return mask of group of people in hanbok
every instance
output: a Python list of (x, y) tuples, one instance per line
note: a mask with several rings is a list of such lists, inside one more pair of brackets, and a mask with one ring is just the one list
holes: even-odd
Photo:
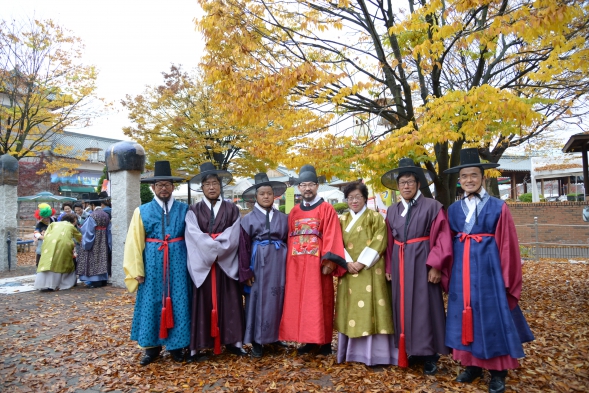
[[(284, 182), (270, 181), (265, 173), (256, 174), (253, 185), (243, 193), (242, 199), (253, 204), (252, 211), (242, 217), (236, 205), (222, 198), (222, 188), (232, 180), (231, 174), (207, 162), (201, 166), (200, 173), (189, 181), (190, 187), (203, 193), (202, 201), (190, 206), (176, 201), (172, 195), (174, 183), (184, 179), (172, 176), (168, 161), (156, 162), (154, 176), (141, 181), (151, 183), (155, 200), (136, 209), (126, 240), (124, 266), (128, 290), (137, 293), (131, 336), (145, 351), (139, 363), (145, 366), (160, 358), (164, 345), (174, 361), (202, 361), (223, 350), (242, 357), (248, 353), (242, 345), (251, 343), (251, 357), (257, 357), (297, 342), (297, 354), (331, 355), (334, 327), (337, 333), (337, 361), (405, 367), (422, 362), (424, 375), (437, 374), (439, 356), (450, 354), (465, 367), (455, 380), (467, 384), (482, 376), (483, 368), (490, 371), (489, 392), (504, 392), (507, 370), (519, 367), (518, 359), (524, 356), (522, 344), (534, 338), (518, 305), (522, 284), (522, 269), (515, 227), (507, 205), (484, 190), (484, 170), (499, 165), (481, 163), (476, 149), (462, 149), (460, 165), (446, 171), (457, 175), (465, 196), (445, 210), (440, 202), (422, 195), (434, 176), (408, 158), (400, 160), (398, 167), (381, 176), (383, 186), (400, 192), (400, 201), (389, 207), (385, 219), (380, 213), (367, 208), (368, 188), (361, 182), (352, 182), (343, 189), (350, 210), (339, 217), (333, 207), (318, 196), (319, 178), (313, 165), (302, 166), (296, 183), (303, 200), (286, 215), (275, 208), (273, 202), (287, 190)], [(446, 306), (442, 292), (449, 293)]]
[(74, 204), (64, 203), (62, 213), (55, 218), (55, 210), (45, 203), (40, 204), (35, 212), (35, 216), (38, 220), (34, 234), (37, 244), (36, 252), (37, 256), (37, 273), (35, 281), (35, 288), (43, 292), (69, 289), (76, 285), (79, 278), (88, 288), (98, 288), (106, 285), (110, 274), (111, 262), (111, 246), (110, 213), (103, 208), (110, 207), (107, 193), (102, 193), (95, 198), (85, 201), (89, 206), (88, 212), (84, 211), (83, 206), (78, 203)]

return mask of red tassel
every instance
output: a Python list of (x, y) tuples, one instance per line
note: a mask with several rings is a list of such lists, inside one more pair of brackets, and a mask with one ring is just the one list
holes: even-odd
[(398, 366), (404, 368), (408, 367), (408, 360), (406, 350), (405, 336), (406, 335), (402, 334), (400, 335), (398, 356), (399, 356), (398, 361)]
[(218, 317), (217, 310), (213, 309), (211, 313), (211, 336), (214, 337), (214, 354), (218, 355), (221, 354), (220, 336), (219, 332), (218, 323)]
[(173, 328), (174, 326), (173, 312), (172, 303), (171, 297), (168, 296), (166, 299), (166, 313), (167, 311), (166, 326), (168, 328)]
[(467, 307), (463, 311), (462, 322), (462, 344), (466, 346), (473, 342), (474, 339), (473, 328), (472, 307)]
[(166, 326), (167, 312), (166, 307), (163, 307), (161, 311), (160, 324), (160, 329), (159, 338), (164, 339), (168, 337), (168, 332)]

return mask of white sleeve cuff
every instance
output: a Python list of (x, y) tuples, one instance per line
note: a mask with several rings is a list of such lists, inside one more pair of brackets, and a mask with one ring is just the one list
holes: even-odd
[(345, 253), (345, 258), (346, 262), (354, 262), (354, 261), (347, 251), (347, 250), (344, 249)]
[(368, 268), (374, 264), (379, 258), (379, 253), (375, 250), (368, 247), (365, 247), (361, 253), (358, 258), (358, 262), (362, 263), (364, 265)]

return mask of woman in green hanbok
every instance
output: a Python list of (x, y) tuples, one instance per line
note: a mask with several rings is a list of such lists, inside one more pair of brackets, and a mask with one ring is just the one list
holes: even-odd
[(77, 242), (81, 242), (82, 236), (76, 225), (77, 221), (76, 215), (72, 213), (67, 213), (62, 216), (62, 221), (51, 223), (47, 229), (44, 236), (44, 241), (41, 250), (41, 254), (35, 282), (35, 288), (44, 291), (50, 291), (58, 289), (63, 290), (68, 289), (75, 285), (77, 279), (73, 260), (74, 256), (74, 238)]
[(367, 209), (368, 188), (358, 181), (347, 186), (344, 191), (350, 210), (341, 216), (340, 220), (343, 236), (348, 273), (339, 278), (337, 291), (335, 325), (338, 332), (338, 344), (337, 359), (338, 363), (349, 361), (361, 362), (367, 365), (388, 364), (397, 364), (398, 351), (394, 344), (394, 336), (390, 287), (385, 279), (385, 264), (383, 256), (387, 243), (386, 225), (383, 217), (378, 212)]

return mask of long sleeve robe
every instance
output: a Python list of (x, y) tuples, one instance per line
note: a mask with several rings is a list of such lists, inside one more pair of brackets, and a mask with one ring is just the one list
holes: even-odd
[[(286, 272), (285, 299), (279, 335), (280, 340), (306, 343), (324, 344), (332, 342), (334, 307), (334, 292), (332, 276), (344, 274), (346, 263), (341, 230), (337, 214), (331, 205), (321, 199), (316, 203), (308, 207), (297, 204), (289, 214), (289, 233)], [(321, 269), (323, 260), (333, 261), (340, 266), (330, 275), (323, 275)]]
[[(190, 302), (191, 286), (186, 267), (187, 252), (184, 239), (185, 217), (189, 206), (175, 200), (168, 212), (169, 218), (165, 217), (163, 209), (154, 198), (152, 202), (142, 205), (135, 210), (129, 228), (125, 244), (123, 267), (125, 272), (125, 283), (130, 293), (137, 291), (136, 301), (130, 339), (137, 341), (141, 347), (153, 347), (163, 345), (169, 350), (183, 348), (189, 345), (190, 335)], [(167, 296), (168, 291), (163, 289), (164, 269), (164, 253), (161, 242), (147, 242), (146, 239), (162, 240), (169, 234), (169, 240), (182, 239), (168, 243), (169, 253), (170, 294), (172, 299), (174, 327), (168, 330), (168, 337), (164, 339), (159, 337), (163, 294)], [(139, 284), (135, 278), (139, 276), (144, 277), (144, 283)]]
[[(203, 202), (192, 205), (186, 217), (186, 239), (188, 250), (188, 267), (193, 283), (193, 293), (191, 314), (192, 318), (190, 347), (192, 351), (214, 348), (215, 342), (211, 334), (211, 317), (213, 298), (213, 284), (211, 272), (212, 266), (215, 265), (216, 287), (216, 292), (218, 308), (218, 324), (221, 344), (234, 344), (243, 340), (244, 328), (244, 316), (243, 303), (239, 279), (239, 263), (238, 254), (240, 235), (241, 230), (239, 209), (233, 204), (225, 201), (220, 201), (221, 205), (215, 217), (212, 232), (209, 231), (211, 209)], [(214, 240), (210, 234), (217, 235)]]
[[(508, 208), (504, 202), (485, 193), (482, 199), (476, 207), (477, 214), (471, 214), (471, 220), (466, 221), (468, 210), (464, 201), (453, 203), (449, 209), (449, 222), (453, 233), (454, 261), (450, 284), (448, 306), (448, 319), (446, 329), (446, 344), (453, 349), (454, 358), (461, 361), (463, 365), (472, 365), (494, 370), (500, 370), (518, 367), (517, 358), (524, 357), (522, 343), (533, 340), (533, 336), (518, 304), (522, 285), (521, 261), (516, 230)], [(473, 321), (474, 341), (468, 345), (462, 345), (463, 279), (463, 263), (465, 242), (459, 239), (462, 233), (474, 235), (483, 234), (490, 236), (481, 236), (480, 242), (473, 239), (470, 242), (470, 293)]]
[[(394, 243), (429, 236), (429, 240), (406, 244), (404, 251), (404, 281), (405, 285), (404, 298), (404, 314), (406, 345), (406, 351), (408, 355), (424, 356), (449, 353), (449, 349), (445, 346), (445, 322), (446, 318), (442, 294), (442, 289), (447, 290), (452, 262), (452, 243), (450, 230), (444, 209), (438, 201), (420, 196), (413, 205), (407, 231), (407, 239), (405, 239), (405, 228), (407, 216), (401, 215), (404, 208), (401, 202), (388, 208), (386, 220), (389, 240), (386, 253), (387, 271), (391, 276), (394, 323), (397, 342), (401, 333), (401, 302), (399, 260), (399, 245)], [(428, 283), (428, 274), (431, 267), (441, 271), (442, 277), (440, 284)]]
[(111, 248), (111, 231), (110, 216), (100, 209), (96, 209), (86, 220), (81, 229), (82, 235), (82, 246), (77, 259), (77, 274), (81, 276), (81, 280), (97, 281), (108, 279), (109, 257), (109, 252)]
[[(266, 227), (266, 214), (255, 207), (252, 212), (248, 213), (241, 221), (242, 228), (239, 251), (240, 267), (240, 281), (244, 282), (255, 276), (254, 282), (245, 298), (246, 309), (245, 314), (246, 325), (244, 343), (254, 343), (263, 344), (272, 343), (278, 340), (279, 327), (283, 308), (287, 249), (286, 244), (288, 233), (288, 216), (274, 209), (271, 216), (270, 231)], [(252, 271), (252, 255), (255, 249)]]

